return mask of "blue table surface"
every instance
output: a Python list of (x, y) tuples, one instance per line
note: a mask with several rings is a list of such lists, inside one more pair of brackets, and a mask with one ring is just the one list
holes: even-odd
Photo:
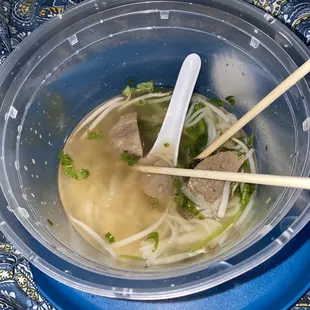
[[(247, 273), (235, 279), (217, 287), (198, 294), (173, 300), (145, 302), (112, 299), (96, 296), (78, 291), (64, 285), (45, 275), (35, 268), (32, 268), (36, 282), (44, 296), (54, 305), (59, 309), (87, 309), (98, 310), (107, 309), (124, 310), (134, 308), (139, 308), (145, 310), (152, 310), (159, 309), (163, 310), (182, 309), (193, 309), (218, 310), (222, 309), (237, 310), (288, 309), (295, 304), (298, 299), (306, 293), (310, 286), (310, 223), (278, 253), (266, 262)], [(309, 298), (305, 296), (305, 301), (299, 303), (310, 304), (310, 293)], [(307, 306), (294, 307), (294, 310), (309, 309)]]

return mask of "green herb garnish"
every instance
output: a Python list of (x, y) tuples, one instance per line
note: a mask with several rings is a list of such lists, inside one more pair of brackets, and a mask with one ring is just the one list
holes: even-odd
[(158, 247), (159, 241), (159, 236), (158, 231), (157, 233), (156, 231), (151, 233), (147, 236), (146, 241), (149, 240), (153, 239), (154, 241), (154, 247), (152, 251), (153, 252), (155, 252)]
[(204, 103), (197, 103), (194, 108), (194, 110), (195, 112), (201, 109), (206, 107)]
[[(238, 220), (242, 214), (255, 191), (256, 187), (254, 184), (244, 184), (244, 189), (241, 195), (241, 206), (237, 214), (230, 219), (221, 227), (214, 231), (214, 232), (201, 242), (195, 245), (191, 250), (191, 252), (194, 252), (198, 250), (207, 245), (209, 241), (210, 241), (224, 232), (224, 231)], [(242, 203), (242, 197), (244, 197), (243, 202), (245, 203)]]
[(122, 92), (123, 96), (127, 97), (131, 94), (134, 89), (129, 86), (127, 86)]
[(164, 147), (166, 148), (170, 146), (170, 144), (168, 143), (164, 143)]
[(157, 198), (151, 197), (148, 199), (149, 204), (151, 205), (153, 209), (156, 209), (158, 205), (159, 202)]
[(122, 160), (127, 162), (128, 166), (134, 166), (136, 163), (138, 159), (138, 157), (134, 155), (130, 154), (128, 154), (128, 151), (123, 151), (125, 152), (121, 153), (121, 158)]
[(194, 202), (193, 202), (184, 195), (181, 188), (182, 183), (181, 182), (179, 178), (175, 178), (174, 180), (174, 184), (175, 192), (174, 200), (180, 207), (185, 209), (190, 213), (196, 217), (198, 219), (203, 220), (204, 218), (204, 216), (202, 215), (197, 207)]
[(122, 91), (122, 94), (126, 97), (128, 97), (130, 95), (140, 95), (144, 94), (151, 93), (154, 91), (154, 85), (153, 81), (149, 81), (147, 82), (143, 82), (136, 85), (136, 87), (132, 87), (128, 86)]
[(211, 103), (216, 105), (216, 106), (220, 108), (224, 106), (224, 102), (222, 100), (216, 99), (207, 99), (207, 101)]
[(63, 152), (62, 150), (58, 156), (60, 160), (60, 164), (62, 167), (66, 175), (73, 178), (78, 180), (85, 179), (90, 175), (89, 171), (86, 169), (81, 169), (77, 172), (73, 167), (73, 161), (70, 155), (67, 154)]
[(237, 189), (237, 194), (238, 194), (240, 198), (241, 207), (240, 208), (236, 215), (234, 216), (221, 227), (219, 228), (213, 233), (204, 240), (196, 245), (191, 249), (191, 252), (194, 252), (207, 245), (208, 242), (222, 233), (229, 227), (237, 221), (245, 209), (255, 191), (256, 187), (254, 184), (247, 184), (247, 182), (244, 186), (243, 192), (241, 194), (240, 187), (239, 185)]
[(249, 164), (249, 160), (245, 160), (241, 166), (241, 169), (248, 169), (250, 167)]
[(233, 96), (229, 96), (224, 99), (232, 106), (230, 107), (233, 107), (235, 106), (235, 97)]
[(244, 186), (241, 196), (241, 205), (245, 207), (249, 202), (256, 188), (255, 184), (251, 184), (246, 183)]
[(189, 160), (195, 157), (204, 149), (208, 142), (208, 136), (207, 127), (205, 122), (202, 118), (197, 124), (187, 128), (184, 128), (182, 133), (179, 151), (179, 158), (185, 159), (185, 161), (179, 163), (183, 164), (187, 164)]
[(134, 81), (134, 79), (132, 77), (128, 79), (128, 85), (131, 86), (133, 85)]
[(236, 151), (234, 152), (239, 160), (243, 157), (243, 153), (239, 152), (240, 151)]
[(115, 242), (115, 237), (109, 232), (105, 234), (105, 238), (108, 240), (109, 244), (111, 244)]
[(249, 149), (253, 147), (254, 143), (254, 132), (252, 132), (247, 143), (247, 146)]
[(55, 225), (54, 224), (50, 219), (47, 219), (48, 224), (51, 226)]
[(265, 150), (267, 153), (268, 149), (268, 145), (265, 145)]
[(97, 139), (103, 136), (103, 134), (102, 130), (97, 130), (93, 132), (88, 132), (87, 138), (90, 139)]

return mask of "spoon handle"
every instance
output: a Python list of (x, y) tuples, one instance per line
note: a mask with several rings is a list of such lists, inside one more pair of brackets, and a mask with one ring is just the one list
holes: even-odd
[(180, 140), (185, 119), (188, 108), (191, 98), (198, 76), (201, 66), (201, 60), (198, 55), (193, 53), (187, 56), (182, 65), (173, 93), (165, 118), (158, 136), (148, 156), (158, 153), (164, 156), (172, 162), (174, 166), (177, 164), (177, 160)]

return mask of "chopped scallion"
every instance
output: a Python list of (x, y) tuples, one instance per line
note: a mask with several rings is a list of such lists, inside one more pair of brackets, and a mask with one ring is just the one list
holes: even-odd
[(134, 155), (130, 154), (128, 154), (128, 151), (123, 151), (125, 152), (121, 153), (121, 158), (122, 160), (127, 162), (128, 166), (134, 166), (136, 163), (138, 159), (138, 157)]
[(62, 150), (58, 156), (60, 160), (60, 164), (66, 174), (67, 175), (73, 178), (78, 180), (85, 179), (90, 175), (89, 171), (86, 169), (81, 169), (77, 172), (73, 167), (73, 161), (70, 155), (67, 154), (63, 152)]
[(115, 237), (109, 232), (105, 234), (106, 239), (107, 239), (109, 244), (111, 244), (115, 242)]
[(152, 252), (155, 252), (158, 247), (159, 241), (159, 236), (158, 231), (157, 233), (156, 231), (151, 233), (147, 236), (146, 240), (150, 240), (153, 239), (154, 241), (154, 249), (153, 247)]

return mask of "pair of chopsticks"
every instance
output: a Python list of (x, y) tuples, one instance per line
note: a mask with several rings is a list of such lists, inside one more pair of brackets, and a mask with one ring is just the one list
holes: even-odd
[[(135, 170), (146, 173), (191, 177), (210, 179), (243, 183), (248, 183), (266, 185), (295, 188), (310, 189), (310, 179), (305, 177), (299, 177), (283, 176), (259, 174), (225, 172), (219, 171), (214, 171), (186, 169), (159, 167), (136, 165)], [(310, 59), (309, 59), (286, 79), (282, 82), (256, 105), (241, 118), (230, 128), (219, 137), (200, 154), (195, 158), (200, 159), (204, 159), (216, 150), (265, 109), (301, 79), (310, 72)]]

